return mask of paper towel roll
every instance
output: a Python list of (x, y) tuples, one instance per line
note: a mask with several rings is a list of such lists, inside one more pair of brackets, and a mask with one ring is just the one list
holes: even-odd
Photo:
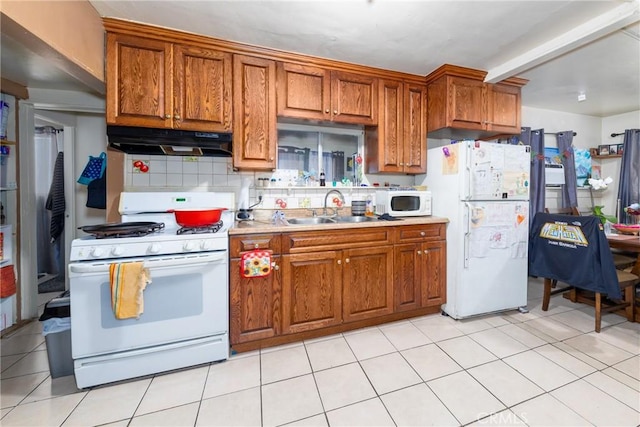
[(242, 179), (242, 184), (239, 195), (238, 204), (238, 209), (249, 209), (249, 188), (251, 184), (252, 180), (246, 177)]

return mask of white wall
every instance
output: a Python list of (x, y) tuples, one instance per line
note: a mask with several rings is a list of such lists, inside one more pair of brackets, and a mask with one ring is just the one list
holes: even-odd
[[(74, 175), (76, 178), (80, 176), (90, 156), (97, 157), (102, 151), (106, 152), (107, 147), (106, 128), (105, 116), (94, 114), (78, 114), (74, 148)], [(88, 225), (105, 223), (106, 219), (106, 210), (90, 208), (86, 208), (87, 194), (87, 186), (75, 183), (74, 189), (75, 193), (75, 205), (74, 209), (75, 221), (77, 227)], [(81, 231), (76, 229), (76, 237), (87, 236)]]

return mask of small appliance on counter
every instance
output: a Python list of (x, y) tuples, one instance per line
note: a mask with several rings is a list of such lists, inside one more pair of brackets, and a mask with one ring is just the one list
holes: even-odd
[(428, 216), (432, 215), (431, 206), (432, 199), (430, 191), (422, 190), (418, 190), (412, 187), (397, 187), (376, 191), (375, 195), (376, 205), (376, 213), (381, 214), (388, 214), (395, 217)]

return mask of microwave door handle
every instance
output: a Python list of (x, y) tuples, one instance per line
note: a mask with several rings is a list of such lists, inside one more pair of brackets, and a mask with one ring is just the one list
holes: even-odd
[[(144, 267), (149, 268), (158, 269), (178, 267), (198, 267), (213, 263), (222, 262), (226, 261), (227, 257), (227, 253), (222, 251), (221, 255), (211, 255), (204, 257), (190, 257), (190, 256), (171, 259), (162, 259), (144, 262)], [(71, 264), (69, 267), (69, 271), (75, 273), (91, 273), (108, 272), (109, 268), (112, 263), (102, 263), (95, 265), (78, 263), (80, 264)]]

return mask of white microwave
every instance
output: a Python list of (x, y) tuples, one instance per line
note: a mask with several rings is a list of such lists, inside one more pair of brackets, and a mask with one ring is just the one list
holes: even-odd
[(376, 191), (375, 195), (376, 199), (376, 213), (381, 214), (387, 214), (398, 217), (421, 216), (428, 216), (432, 214), (431, 205), (432, 200), (431, 191), (395, 189), (380, 191)]

